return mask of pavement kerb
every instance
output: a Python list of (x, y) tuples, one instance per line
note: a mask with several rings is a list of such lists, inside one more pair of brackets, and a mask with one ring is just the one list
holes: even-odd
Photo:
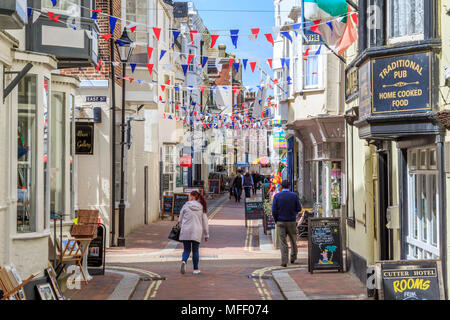
[(123, 276), (122, 280), (118, 284), (111, 295), (109, 296), (107, 300), (130, 300), (136, 289), (140, 281), (140, 277), (136, 274), (128, 272), (119, 271), (107, 268), (108, 272), (119, 274)]
[(304, 268), (289, 268), (291, 269), (272, 271), (272, 275), (275, 282), (278, 286), (282, 294), (286, 300), (310, 300), (297, 284), (290, 276), (288, 272), (296, 270), (300, 270)]

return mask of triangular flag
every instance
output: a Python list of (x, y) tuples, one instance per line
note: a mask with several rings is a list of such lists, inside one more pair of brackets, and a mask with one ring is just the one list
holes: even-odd
[(94, 12), (91, 17), (91, 19), (96, 20), (97, 20), (98, 16), (98, 13), (96, 12)]
[(251, 31), (255, 39), (257, 39), (258, 35), (260, 31), (260, 29), (258, 28), (254, 28), (252, 29), (251, 30)]
[(219, 36), (220, 35), (216, 35), (212, 34), (211, 37), (211, 43), (210, 48), (213, 48), (215, 45)]
[(233, 45), (234, 45), (236, 49), (237, 47), (238, 36), (239, 30), (230, 30), (230, 33)]
[(207, 63), (209, 58), (206, 56), (205, 55), (202, 59), (202, 68), (204, 68), (206, 64)]
[(283, 68), (286, 61), (286, 59), (284, 58), (279, 59), (281, 60), (281, 64), (282, 68)]
[(320, 45), (318, 50), (316, 51), (315, 55), (320, 55), (321, 51), (321, 49), (322, 45)]
[(148, 69), (150, 76), (151, 76), (153, 68), (154, 65), (152, 64), (147, 64)]
[(308, 55), (309, 57), (309, 52), (310, 48), (307, 48), (303, 56), (303, 60), (305, 60), (306, 62)]
[(130, 30), (133, 34), (136, 30), (137, 26), (135, 25), (131, 27), (130, 26)]
[(190, 33), (191, 43), (194, 44), (194, 34), (196, 34), (199, 32), (196, 30), (190, 30)]
[(195, 55), (193, 54), (189, 54), (187, 64), (190, 65), (190, 64), (193, 59)]
[(288, 69), (290, 68), (290, 59), (286, 58), (288, 59), (285, 59), (285, 62)]
[[(358, 39), (358, 34), (351, 20), (352, 19), (347, 19), (347, 21), (344, 33), (338, 47), (338, 54), (341, 55)], [(350, 13), (350, 8), (348, 5), (348, 10)]]
[(54, 13), (49, 11), (48, 13), (48, 17), (49, 19), (47, 20), (52, 20), (52, 19), (54, 15)]
[(292, 27), (294, 31), (296, 36), (298, 35), (298, 31), (300, 28), (301, 24), (295, 24), (293, 25), (292, 26)]
[(267, 61), (271, 69), (272, 69), (272, 63), (273, 59), (267, 59)]
[(358, 26), (358, 14), (359, 13), (355, 12), (351, 14), (351, 17), (356, 26)]
[(108, 41), (112, 36), (112, 34), (107, 34), (105, 35), (100, 35), (105, 39), (103, 40)]
[(238, 61), (237, 63), (233, 63), (234, 68), (235, 66), (236, 72), (239, 72), (239, 68), (240, 64)]
[(32, 8), (27, 8), (27, 16), (29, 20), (31, 17), (31, 13), (33, 12)]
[(181, 65), (185, 76), (186, 76), (187, 71), (188, 67), (187, 63), (186, 65)]
[(281, 34), (285, 37), (292, 43), (293, 39), (292, 41), (292, 37), (291, 37), (289, 32), (285, 31), (286, 32), (281, 32)]
[(37, 11), (33, 11), (33, 15), (32, 22), (35, 23), (39, 17), (40, 17), (41, 13)]
[(273, 46), (274, 46), (274, 42), (273, 37), (271, 33), (267, 33), (269, 34), (265, 34), (267, 41), (271, 43), (272, 45)]
[(161, 50), (161, 52), (159, 60), (161, 60), (167, 51), (165, 50)]
[(161, 32), (161, 28), (159, 28), (153, 27), (153, 30), (156, 37), (159, 42)]
[(172, 45), (172, 49), (173, 48), (181, 32), (177, 30), (174, 30), (172, 31), (173, 35), (173, 40), (174, 38), (173, 42), (174, 41)]
[(119, 19), (113, 16), (111, 16), (109, 17), (110, 27), (111, 33), (114, 34), (114, 32), (117, 20)]
[(200, 90), (203, 94), (204, 92), (205, 86), (200, 86)]
[(247, 66), (248, 59), (243, 59), (243, 62), (244, 70), (246, 70)]
[(257, 62), (250, 62), (250, 64), (252, 72), (254, 72), (255, 71), (256, 63)]
[(131, 63), (130, 65), (132, 72), (133, 73), (134, 73), (136, 66), (136, 64), (135, 63)]
[(164, 93), (165, 90), (165, 85), (161, 85), (161, 88)]
[(228, 70), (230, 70), (232, 64), (234, 63), (235, 59), (234, 58), (230, 58), (229, 61), (229, 66)]
[(147, 47), (148, 60), (149, 59), (150, 61), (152, 56), (153, 50), (153, 48), (151, 47)]

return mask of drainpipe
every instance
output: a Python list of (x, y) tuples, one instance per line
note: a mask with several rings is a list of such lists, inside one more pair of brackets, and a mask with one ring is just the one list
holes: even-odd
[[(115, 125), (116, 121), (116, 104), (115, 97), (116, 99), (115, 88), (115, 70), (114, 66), (112, 62), (115, 60), (114, 55), (115, 51), (114, 50), (114, 37), (111, 37), (110, 41), (111, 81), (111, 103), (112, 105), (110, 109), (111, 115), (111, 170), (111, 178), (110, 182), (111, 188), (111, 223), (110, 227), (111, 231), (111, 240), (110, 242), (111, 246), (115, 246), (115, 226), (116, 222), (115, 215), (115, 179), (116, 181), (115, 172), (116, 166), (115, 162), (116, 146), (116, 129)], [(113, 0), (110, 0), (109, 6), (110, 14), (114, 13), (113, 12)]]

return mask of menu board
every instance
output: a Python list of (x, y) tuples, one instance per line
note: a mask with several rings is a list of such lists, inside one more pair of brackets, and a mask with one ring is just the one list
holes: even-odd
[(437, 260), (406, 260), (404, 261), (381, 261), (377, 263), (381, 270), (381, 280), (382, 284), (381, 299), (386, 300), (440, 300), (444, 298), (442, 275), (441, 261)]
[(170, 213), (172, 216), (173, 206), (173, 196), (171, 195), (169, 196), (163, 196), (163, 213)]
[(254, 201), (246, 200), (245, 205), (245, 221), (247, 226), (247, 220), (252, 220), (263, 219), (264, 217), (264, 211), (263, 202), (261, 201)]
[(343, 265), (340, 229), (340, 218), (309, 218), (308, 256), (309, 266), (309, 272), (313, 273), (313, 270), (336, 269), (343, 271)]
[(174, 193), (173, 197), (173, 214), (180, 214), (180, 212), (184, 204), (189, 201), (189, 194), (183, 193)]
[(276, 224), (275, 223), (273, 216), (271, 214), (269, 215), (265, 215), (265, 218), (266, 230), (270, 230), (275, 229)]
[(209, 192), (213, 194), (220, 194), (220, 180), (218, 179), (210, 179), (208, 180), (209, 184)]

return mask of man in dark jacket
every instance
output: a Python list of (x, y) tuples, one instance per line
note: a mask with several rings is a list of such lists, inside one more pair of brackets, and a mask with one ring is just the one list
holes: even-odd
[(296, 242), (296, 219), (297, 215), (302, 209), (298, 195), (295, 193), (290, 191), (290, 182), (286, 180), (282, 182), (282, 191), (274, 196), (272, 208), (272, 214), (278, 230), (282, 262), (281, 267), (287, 267), (289, 251), (288, 244), (285, 237), (288, 235), (291, 243), (291, 263), (295, 262), (297, 258), (298, 250)]
[(233, 185), (233, 191), (235, 198), (236, 202), (240, 202), (242, 192), (243, 182), (243, 177), (241, 173), (241, 171), (239, 171), (237, 176), (234, 178)]

